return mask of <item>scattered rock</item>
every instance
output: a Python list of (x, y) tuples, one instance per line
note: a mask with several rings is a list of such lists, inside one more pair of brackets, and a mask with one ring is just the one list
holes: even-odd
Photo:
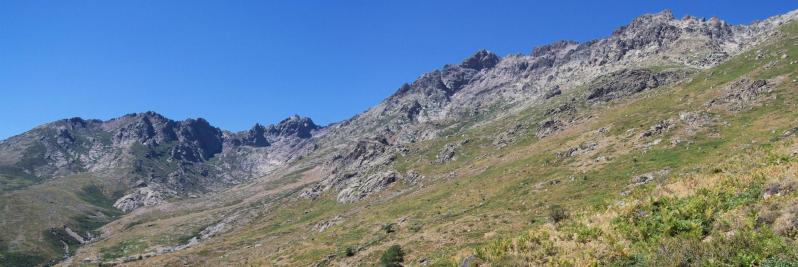
[(456, 159), (456, 151), (470, 140), (466, 139), (454, 143), (450, 143), (445, 145), (441, 150), (436, 157), (436, 162), (442, 164)]
[(541, 190), (549, 186), (553, 186), (561, 183), (561, 181), (562, 180), (554, 178), (556, 179), (552, 179), (544, 181), (542, 181), (537, 183), (532, 187), (536, 190)]
[(565, 125), (562, 121), (555, 119), (552, 119), (541, 122), (536, 133), (536, 137), (540, 139), (541, 139), (548, 136), (561, 130), (565, 127)]
[(417, 184), (422, 181), (425, 177), (419, 173), (415, 170), (410, 170), (405, 174), (404, 179), (405, 181), (410, 184)]
[(572, 113), (576, 112), (576, 108), (572, 102), (569, 102), (547, 110), (544, 114), (545, 116), (549, 116), (557, 114), (561, 114)]
[(591, 151), (595, 150), (598, 144), (594, 142), (585, 142), (575, 147), (572, 147), (565, 151), (555, 153), (555, 155), (559, 158), (563, 158), (572, 157), (585, 154), (590, 152)]
[(476, 258), (474, 255), (470, 255), (463, 259), (463, 260), (459, 266), (460, 267), (471, 267), (473, 262), (477, 259)]
[(630, 180), (630, 184), (625, 187), (625, 188), (621, 193), (621, 195), (626, 195), (632, 191), (635, 188), (639, 186), (644, 185), (666, 176), (670, 173), (671, 169), (669, 167), (656, 171), (650, 172), (635, 176)]
[(422, 257), (417, 261), (420, 266), (428, 266), (429, 263), (427, 258), (426, 257)]
[(795, 180), (791, 179), (792, 180), (786, 180), (780, 183), (774, 183), (767, 186), (764, 190), (762, 197), (766, 199), (776, 196), (780, 196), (794, 191), (798, 185)]
[(647, 130), (641, 133), (641, 137), (649, 137), (663, 134), (665, 132), (670, 129), (674, 126), (674, 123), (670, 120), (665, 120), (658, 122)]
[(694, 112), (680, 112), (679, 116), (679, 120), (684, 123), (687, 129), (694, 130), (702, 128), (708, 125), (715, 124), (716, 120), (711, 114), (704, 112), (698, 112), (692, 111)]
[(759, 99), (772, 92), (773, 88), (766, 80), (759, 80), (739, 79), (741, 80), (734, 81), (723, 90), (723, 95), (717, 98), (711, 100), (704, 105), (711, 108), (722, 108), (732, 112), (738, 112), (746, 109), (756, 104)]
[(339, 224), (343, 222), (343, 218), (339, 215), (338, 215), (333, 218), (328, 220), (323, 220), (315, 224), (312, 228), (312, 230), (318, 232), (322, 232), (328, 228)]
[(492, 145), (498, 148), (502, 148), (506, 146), (515, 142), (528, 128), (523, 124), (518, 123), (506, 130), (498, 134), (494, 139)]
[(562, 93), (558, 85), (556, 85), (545, 93), (543, 96), (544, 99), (548, 99), (553, 97), (561, 95)]

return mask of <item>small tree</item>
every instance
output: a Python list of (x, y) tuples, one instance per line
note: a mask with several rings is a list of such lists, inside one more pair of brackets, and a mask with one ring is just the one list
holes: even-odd
[(384, 252), (380, 259), (380, 266), (387, 267), (398, 267), (402, 266), (403, 259), (404, 253), (400, 245), (392, 245)]
[(355, 255), (357, 251), (356, 250), (355, 248), (351, 247), (346, 247), (344, 251), (344, 255), (347, 257), (351, 257)]
[(567, 218), (567, 213), (565, 209), (559, 205), (551, 205), (549, 209), (549, 218), (552, 223), (557, 223)]

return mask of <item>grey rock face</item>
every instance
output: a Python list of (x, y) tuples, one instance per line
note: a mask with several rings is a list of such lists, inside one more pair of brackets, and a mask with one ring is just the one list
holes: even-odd
[(501, 59), (495, 54), (489, 51), (485, 50), (480, 50), (470, 57), (465, 60), (461, 65), (463, 67), (477, 70), (481, 70), (487, 68), (491, 68), (495, 66)]
[(647, 90), (653, 89), (683, 79), (688, 73), (683, 71), (656, 73), (648, 70), (640, 69), (631, 70), (625, 69), (599, 78), (591, 88), (587, 100), (590, 102), (604, 102), (632, 95)]
[(381, 172), (373, 174), (355, 183), (350, 183), (340, 191), (337, 197), (338, 201), (343, 202), (353, 202), (359, 200), (384, 189), (401, 178), (399, 176), (396, 172), (390, 171), (386, 172)]
[(266, 127), (265, 127), (257, 123), (253, 128), (246, 132), (239, 134), (239, 139), (229, 138), (234, 141), (236, 146), (244, 145), (246, 146), (261, 147), (265, 147), (270, 145), (270, 143), (267, 139), (266, 134)]
[(266, 130), (267, 133), (275, 138), (289, 138), (293, 137), (305, 139), (312, 137), (313, 133), (321, 128), (321, 127), (315, 124), (310, 118), (294, 115), (274, 125), (270, 125)]
[(235, 134), (228, 135), (226, 141), (233, 146), (240, 146), (265, 147), (269, 146), (273, 143), (277, 143), (284, 139), (308, 139), (316, 132), (322, 128), (315, 124), (310, 118), (294, 115), (274, 125), (265, 126), (257, 124), (249, 130)]
[(167, 189), (157, 189), (149, 187), (142, 187), (136, 189), (132, 192), (118, 199), (113, 206), (118, 209), (124, 212), (129, 212), (140, 207), (149, 206), (154, 206), (165, 202), (167, 198), (174, 195), (174, 193), (169, 194)]
[(384, 188), (400, 178), (389, 166), (395, 158), (396, 150), (383, 138), (377, 139), (364, 139), (359, 141), (350, 152), (343, 154), (335, 154), (331, 160), (324, 165), (331, 169), (329, 178), (303, 192), (302, 196), (314, 198), (318, 196), (323, 192), (332, 189), (339, 190), (338, 200), (344, 202), (351, 202), (367, 196)]

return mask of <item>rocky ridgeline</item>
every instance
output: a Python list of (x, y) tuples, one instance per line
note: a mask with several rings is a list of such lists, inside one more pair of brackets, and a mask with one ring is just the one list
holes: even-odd
[[(337, 198), (343, 201), (368, 196), (396, 180), (390, 162), (405, 144), (436, 138), (449, 129), (456, 129), (475, 120), (488, 120), (500, 114), (506, 114), (516, 108), (540, 103), (584, 85), (589, 87), (587, 103), (600, 103), (646, 91), (683, 80), (696, 70), (712, 67), (778, 33), (775, 28), (797, 16), (793, 12), (749, 25), (732, 25), (715, 18), (709, 19), (690, 17), (676, 19), (670, 11), (640, 16), (629, 24), (619, 28), (608, 37), (584, 43), (561, 41), (535, 48), (530, 55), (512, 55), (502, 58), (486, 50), (480, 50), (459, 64), (449, 65), (422, 75), (411, 83), (402, 85), (393, 95), (369, 110), (350, 119), (332, 126), (318, 142), (324, 146), (335, 146), (339, 152), (329, 154), (327, 163), (328, 177), (323, 181), (306, 191), (303, 195), (313, 197), (326, 190), (340, 190), (348, 196)], [(572, 118), (549, 117), (531, 125), (538, 125), (534, 133), (539, 138), (543, 138), (577, 122)], [(340, 153), (345, 151), (370, 156), (354, 161), (340, 160)], [(376, 146), (368, 146), (369, 152), (359, 152), (366, 140), (387, 140)], [(678, 66), (667, 71), (651, 71), (649, 67)], [(515, 139), (507, 137), (495, 142), (497, 146), (503, 146)], [(562, 112), (554, 111), (550, 116), (562, 116), (573, 109), (566, 106)]]

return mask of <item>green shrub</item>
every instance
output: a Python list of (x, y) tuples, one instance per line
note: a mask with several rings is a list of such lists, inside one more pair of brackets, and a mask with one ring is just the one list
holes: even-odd
[(553, 205), (549, 207), (548, 215), (549, 219), (552, 223), (557, 223), (567, 218), (567, 213), (565, 209), (559, 205)]
[(770, 258), (766, 260), (765, 260), (762, 265), (764, 267), (797, 267), (798, 265), (798, 261), (780, 258)]
[(355, 255), (357, 251), (356, 250), (355, 248), (351, 247), (346, 247), (344, 251), (344, 255), (347, 257), (351, 257)]
[(380, 259), (380, 266), (389, 267), (394, 267), (403, 266), (401, 264), (404, 260), (404, 253), (400, 245), (393, 245), (387, 249), (383, 254)]
[(662, 237), (674, 237), (678, 236), (700, 238), (707, 236), (712, 230), (713, 225), (716, 221), (719, 213), (756, 201), (761, 191), (761, 185), (753, 184), (747, 189), (738, 193), (734, 189), (716, 190), (699, 189), (696, 194), (688, 197), (680, 198), (663, 197), (644, 202), (638, 205), (635, 210), (618, 218), (615, 222), (617, 229), (626, 234), (631, 241), (642, 242), (655, 241)]
[(392, 233), (396, 231), (395, 226), (397, 226), (393, 223), (390, 223), (382, 225), (381, 230), (382, 230), (387, 234), (388, 234)]
[(770, 229), (762, 228), (757, 230), (751, 229), (742, 229), (729, 236), (722, 234), (715, 234), (708, 240), (692, 237), (683, 237), (663, 238), (649, 247), (651, 257), (648, 263), (653, 266), (668, 265), (672, 264), (680, 266), (796, 266), (796, 252), (794, 246), (789, 244), (782, 238), (775, 235)]

